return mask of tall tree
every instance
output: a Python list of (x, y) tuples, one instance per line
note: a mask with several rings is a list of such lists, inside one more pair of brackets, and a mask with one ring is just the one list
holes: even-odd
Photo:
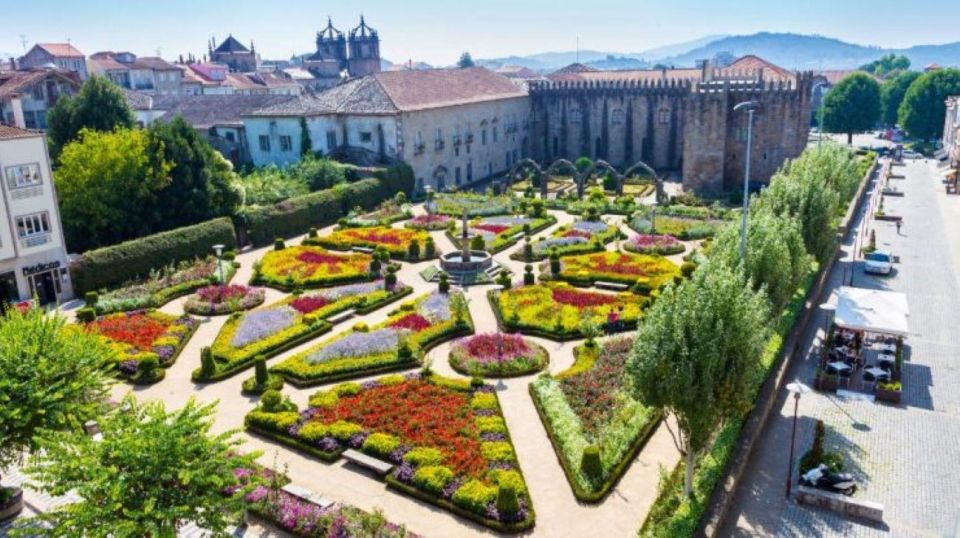
[(826, 132), (837, 133), (846, 133), (848, 137), (848, 144), (852, 144), (852, 137), (854, 133), (866, 131), (872, 129), (880, 118), (881, 105), (880, 96), (880, 87), (875, 79), (864, 73), (855, 73), (839, 81), (826, 95), (823, 102), (823, 127)]
[(638, 333), (628, 368), (636, 398), (643, 404), (662, 408), (675, 419), (679, 432), (670, 430), (677, 447), (685, 459), (686, 470), (684, 494), (691, 494), (697, 457), (708, 446), (711, 435), (728, 419), (741, 416), (752, 406), (754, 385), (760, 370), (760, 361), (767, 331), (765, 323), (768, 310), (765, 297), (751, 290), (743, 276), (724, 265), (708, 261), (695, 271), (691, 278), (678, 287), (669, 286), (647, 313)]
[(139, 536), (172, 537), (185, 522), (193, 522), (217, 536), (230, 536), (225, 531), (235, 514), (243, 508), (243, 490), (225, 496), (224, 489), (238, 485), (233, 470), (251, 465), (254, 455), (237, 455), (236, 430), (211, 436), (215, 404), (199, 405), (192, 399), (181, 409), (169, 413), (161, 402), (140, 403), (129, 394), (118, 408), (100, 420), (101, 441), (76, 431), (44, 434), (39, 441), (41, 448), (27, 472), (41, 490), (53, 495), (61, 495), (72, 490), (80, 501), (62, 506), (39, 517), (50, 525), (53, 536)]
[(158, 192), (169, 184), (170, 163), (162, 159), (164, 149), (146, 131), (137, 129), (119, 129), (109, 132), (82, 130), (79, 139), (64, 147), (55, 177), (64, 229), (68, 246), (72, 250), (80, 251), (138, 237), (152, 232), (160, 218), (156, 202)]
[(960, 95), (960, 69), (943, 69), (923, 74), (910, 85), (898, 111), (899, 124), (912, 136), (926, 140), (941, 137), (945, 119), (946, 107), (945, 102), (947, 97)]
[(154, 232), (192, 224), (215, 217), (233, 214), (239, 205), (241, 196), (231, 164), (190, 126), (180, 116), (168, 123), (154, 123), (150, 128), (151, 147), (163, 149), (159, 157), (171, 165), (169, 172), (170, 181), (157, 195), (157, 225)]
[(68, 325), (64, 316), (57, 313), (49, 314), (37, 307), (22, 313), (18, 308), (9, 308), (0, 321), (0, 440), (0, 471), (20, 462), (24, 454), (37, 450), (37, 433), (41, 430), (79, 429), (84, 422), (101, 414), (106, 402), (108, 377), (107, 370), (113, 363), (115, 352), (103, 339), (85, 332), (75, 325)]
[(798, 222), (806, 250), (822, 263), (828, 259), (836, 241), (835, 230), (831, 226), (838, 212), (839, 196), (826, 182), (811, 169), (800, 169), (787, 173), (781, 172), (774, 176), (769, 185), (761, 194), (756, 203), (756, 211), (766, 211), (775, 216), (786, 219), (793, 219)]
[(897, 125), (899, 108), (910, 85), (920, 77), (921, 73), (914, 71), (904, 71), (885, 81), (881, 88), (882, 119), (882, 123), (889, 126)]
[(886, 77), (893, 73), (908, 70), (911, 64), (909, 58), (903, 55), (897, 55), (891, 53), (867, 64), (863, 65), (860, 69), (866, 72), (874, 74), (881, 77)]
[(62, 97), (48, 113), (48, 138), (52, 155), (55, 160), (65, 145), (78, 138), (81, 130), (111, 131), (118, 127), (129, 128), (135, 126), (135, 116), (122, 89), (104, 77), (95, 75), (84, 82), (76, 96), (70, 97)]
[(458, 61), (457, 64), (459, 68), (465, 68), (474, 67), (475, 63), (470, 53), (468, 52), (463, 52)]

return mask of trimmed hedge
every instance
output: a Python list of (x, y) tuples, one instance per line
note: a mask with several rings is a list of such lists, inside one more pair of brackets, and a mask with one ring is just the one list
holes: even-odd
[(99, 290), (148, 275), (150, 271), (176, 262), (206, 257), (212, 254), (212, 245), (223, 244), (228, 251), (236, 248), (236, 238), (230, 218), (223, 217), (197, 224), (163, 232), (111, 246), (85, 252), (70, 268), (75, 293)]

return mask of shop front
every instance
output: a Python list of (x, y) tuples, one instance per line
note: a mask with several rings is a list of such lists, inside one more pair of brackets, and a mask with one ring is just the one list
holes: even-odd
[(24, 264), (21, 258), (12, 268), (8, 263), (0, 267), (0, 300), (5, 304), (13, 304), (35, 298), (39, 305), (59, 304), (72, 297), (72, 287), (69, 282), (69, 274), (65, 260), (38, 261), (29, 261)]

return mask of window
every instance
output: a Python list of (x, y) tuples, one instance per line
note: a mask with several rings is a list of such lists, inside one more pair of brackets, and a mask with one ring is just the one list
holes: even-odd
[(466, 153), (469, 155), (471, 152), (471, 147), (470, 145), (466, 145)]
[(328, 151), (333, 149), (337, 146), (337, 142), (336, 131), (331, 131), (326, 132), (327, 145)]
[(456, 185), (460, 185), (461, 183), (461, 169), (458, 165), (456, 168), (455, 166), (455, 181)]
[(292, 138), (288, 135), (282, 135), (279, 137), (280, 143), (280, 150), (283, 152), (288, 152), (292, 151)]
[(467, 165), (466, 170), (466, 174), (467, 182), (471, 182), (473, 179), (473, 175), (472, 162), (468, 162)]
[(26, 238), (38, 235), (50, 233), (50, 228), (47, 211), (18, 217), (16, 219), (18, 234), (19, 238)]
[(231, 131), (227, 131), (224, 136), (227, 141), (231, 143), (235, 141), (235, 137), (233, 132)]
[(670, 123), (670, 110), (665, 108), (659, 109), (659, 122), (662, 124), (666, 124)]
[(493, 141), (495, 144), (498, 140), (498, 128), (499, 127), (495, 126), (492, 129), (492, 135)]
[(35, 186), (42, 184), (42, 178), (40, 172), (39, 165), (35, 163), (23, 165), (12, 166), (6, 167), (6, 176), (9, 189), (17, 189), (26, 187)]
[(261, 151), (270, 152), (270, 140), (268, 135), (259, 135), (259, 147)]
[(481, 133), (481, 143), (482, 145), (486, 145), (487, 141), (487, 130), (482, 128)]
[(365, 131), (360, 133), (360, 139), (361, 143), (371, 143), (372, 141), (372, 133), (368, 131)]

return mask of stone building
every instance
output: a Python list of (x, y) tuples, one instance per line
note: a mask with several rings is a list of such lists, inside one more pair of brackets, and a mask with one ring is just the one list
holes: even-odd
[(85, 55), (70, 43), (37, 43), (26, 54), (18, 59), (17, 64), (22, 69), (58, 67), (58, 68), (76, 72), (82, 81), (88, 77)]
[(215, 43), (215, 38), (212, 38), (208, 44), (209, 61), (213, 63), (217, 63), (225, 65), (233, 72), (237, 72), (244, 73), (257, 71), (260, 64), (260, 56), (256, 51), (252, 41), (249, 49), (230, 34), (218, 47)]
[(332, 87), (349, 78), (355, 78), (381, 72), (381, 64), (378, 32), (366, 25), (365, 20), (362, 16), (360, 24), (349, 32), (349, 37), (333, 26), (332, 19), (328, 18), (328, 25), (316, 35), (316, 52), (304, 60), (303, 68), (311, 73), (315, 78), (313, 85), (324, 89)]
[(625, 167), (642, 160), (663, 175), (680, 175), (687, 190), (705, 193), (716, 193), (732, 189), (742, 180), (745, 161), (747, 114), (732, 112), (738, 102), (753, 100), (759, 103), (753, 126), (752, 181), (765, 184), (786, 159), (797, 156), (806, 145), (810, 112), (810, 75), (786, 71), (749, 55), (720, 70), (705, 61), (701, 68), (618, 71), (602, 71), (568, 68), (548, 81), (531, 81), (529, 85), (533, 124), (531, 152), (534, 159), (542, 161), (564, 158), (572, 160), (582, 156), (605, 160), (616, 166)]
[(24, 126), (29, 129), (47, 130), (47, 113), (62, 96), (75, 94), (80, 88), (79, 75), (74, 71), (57, 68), (34, 68), (15, 71), (0, 71), (0, 123), (19, 124), (21, 118)]
[(88, 68), (91, 73), (105, 76), (122, 88), (157, 95), (178, 95), (181, 91), (182, 72), (177, 66), (157, 57), (138, 57), (130, 52), (118, 52), (106, 51), (92, 54), (88, 62)]
[(348, 155), (352, 160), (375, 161), (398, 159), (409, 163), (414, 171), (418, 191), (428, 186), (440, 190), (468, 185), (504, 173), (527, 153), (530, 103), (525, 89), (506, 78), (483, 68), (411, 70), (383, 72), (352, 80), (314, 96), (304, 96), (243, 116), (250, 154), (255, 165), (292, 163), (300, 158), (303, 126), (307, 127), (312, 150), (325, 154)]

